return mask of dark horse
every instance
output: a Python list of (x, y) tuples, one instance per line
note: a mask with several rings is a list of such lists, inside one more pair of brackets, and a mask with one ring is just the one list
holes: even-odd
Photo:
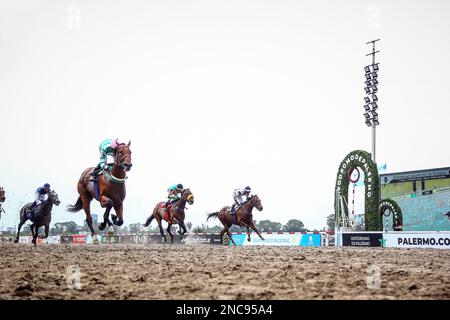
[(179, 230), (180, 238), (182, 238), (187, 231), (184, 221), (185, 219), (185, 206), (187, 201), (191, 206), (194, 202), (194, 197), (190, 190), (191, 189), (185, 189), (182, 193), (181, 198), (171, 206), (169, 210), (169, 213), (166, 217), (166, 209), (164, 206), (164, 202), (159, 202), (154, 208), (153, 212), (144, 225), (145, 227), (149, 226), (153, 219), (156, 219), (162, 236), (165, 242), (167, 242), (166, 236), (164, 235), (164, 231), (162, 227), (162, 219), (166, 220), (168, 224), (167, 232), (169, 233), (172, 243), (173, 241), (173, 235), (171, 232), (171, 228), (173, 224), (178, 224), (183, 231)]
[[(117, 150), (114, 163), (106, 167), (102, 174), (98, 176), (98, 194), (95, 189), (94, 182), (90, 181), (90, 174), (94, 169), (93, 167), (87, 168), (82, 174), (78, 182), (77, 188), (79, 196), (75, 205), (66, 207), (69, 212), (77, 212), (84, 208), (86, 215), (86, 221), (89, 227), (95, 243), (97, 241), (92, 223), (92, 218), (90, 210), (90, 203), (94, 198), (99, 201), (102, 208), (106, 208), (105, 212), (103, 216), (103, 221), (98, 227), (100, 231), (104, 230), (107, 225), (112, 226), (114, 224), (120, 226), (123, 224), (123, 204), (126, 194), (125, 181), (126, 183), (126, 172), (130, 170), (132, 166), (131, 159), (130, 142), (127, 144), (120, 144)], [(109, 220), (109, 215), (112, 208), (114, 208), (116, 214), (111, 215), (113, 223)], [(108, 169), (112, 166), (112, 170)]]
[[(45, 226), (45, 237), (42, 238), (47, 238), (49, 231), (49, 227), (51, 220), (51, 213), (53, 205), (54, 204), (58, 206), (60, 203), (57, 193), (55, 191), (51, 191), (48, 196), (47, 200), (43, 203), (39, 204), (34, 210), (34, 221), (30, 227), (33, 237), (32, 242), (36, 247), (36, 240), (38, 236), (38, 231), (41, 226)], [(29, 208), (33, 203), (28, 203), (21, 208), (20, 215), (20, 222), (18, 226), (17, 236), (14, 242), (16, 243), (19, 242), (19, 237), (21, 228), (28, 219), (27, 213)]]
[(2, 206), (2, 203), (5, 202), (6, 198), (5, 195), (5, 191), (3, 187), (0, 187), (0, 219), (1, 217), (2, 212), (5, 212)]
[(224, 227), (224, 228), (220, 233), (221, 239), (225, 233), (226, 233), (234, 245), (236, 244), (231, 235), (229, 228), (233, 225), (243, 226), (247, 228), (248, 241), (250, 242), (250, 228), (254, 230), (263, 241), (264, 239), (254, 225), (252, 211), (254, 207), (259, 211), (263, 211), (263, 207), (259, 198), (257, 195), (253, 195), (242, 205), (235, 211), (235, 218), (230, 213), (230, 207), (228, 206), (222, 208), (219, 212), (215, 212), (208, 214), (207, 221), (212, 217), (216, 217), (220, 220)]

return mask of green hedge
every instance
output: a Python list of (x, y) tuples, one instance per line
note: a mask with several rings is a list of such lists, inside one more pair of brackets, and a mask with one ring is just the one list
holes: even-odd
[[(379, 194), (379, 183), (378, 172), (376, 164), (372, 161), (370, 153), (363, 150), (356, 150), (349, 153), (340, 164), (337, 174), (335, 192), (335, 200), (334, 204), (335, 208), (335, 214), (337, 214), (336, 196), (336, 190), (338, 190), (340, 195), (346, 200), (343, 202), (348, 204), (349, 173), (355, 168), (361, 169), (364, 173), (365, 197), (365, 227), (366, 231), (381, 231), (381, 224), (378, 216)], [(344, 212), (343, 213), (348, 216), (348, 208), (342, 208)]]

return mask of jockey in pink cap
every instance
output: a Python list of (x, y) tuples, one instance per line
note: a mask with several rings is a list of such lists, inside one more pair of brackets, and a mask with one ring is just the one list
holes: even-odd
[(124, 144), (118, 139), (106, 139), (101, 143), (99, 147), (100, 155), (100, 161), (97, 166), (90, 175), (92, 176), (90, 180), (93, 181), (100, 172), (105, 169), (105, 168), (107, 164), (107, 157), (108, 155), (114, 157), (115, 157), (119, 145)]

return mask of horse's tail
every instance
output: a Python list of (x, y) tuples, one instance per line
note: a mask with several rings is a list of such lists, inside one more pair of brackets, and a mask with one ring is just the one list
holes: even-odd
[(148, 227), (150, 225), (154, 218), (155, 218), (153, 212), (147, 220), (145, 224), (144, 223), (144, 227)]
[(76, 205), (68, 205), (67, 207), (67, 211), (70, 212), (74, 213), (79, 211), (83, 208), (83, 204), (80, 196), (75, 204)]
[(219, 214), (219, 212), (215, 212), (208, 214), (207, 218), (206, 222), (207, 221), (211, 218), (213, 217), (218, 218)]

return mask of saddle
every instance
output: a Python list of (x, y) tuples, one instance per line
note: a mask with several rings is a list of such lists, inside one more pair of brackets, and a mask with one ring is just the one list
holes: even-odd
[(166, 207), (165, 203), (162, 203), (160, 206), (161, 209), (165, 209), (164, 213), (164, 217), (163, 217), (166, 222), (170, 222), (170, 209), (173, 205), (173, 203), (171, 203)]

